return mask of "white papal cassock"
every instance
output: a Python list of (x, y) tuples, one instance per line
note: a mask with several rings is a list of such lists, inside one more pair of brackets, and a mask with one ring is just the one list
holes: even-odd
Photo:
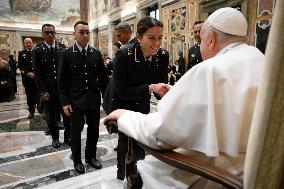
[[(245, 44), (235, 43), (229, 45), (220, 51), (216, 56), (197, 65), (187, 72), (171, 89), (162, 99), (158, 104), (158, 111), (147, 115), (136, 112), (129, 111), (121, 116), (118, 120), (119, 130), (131, 137), (153, 148), (158, 149), (168, 148), (169, 145), (184, 149), (193, 154), (222, 168), (226, 169), (235, 174), (242, 174), (242, 170), (247, 143), (258, 87), (260, 83), (262, 70), (264, 63), (264, 56), (257, 48)], [(208, 182), (198, 177), (172, 167), (161, 162), (148, 157), (144, 160), (137, 162), (138, 168), (143, 180), (144, 188), (155, 188), (159, 189), (174, 188), (186, 188), (194, 183), (196, 188), (214, 188), (214, 183)]]

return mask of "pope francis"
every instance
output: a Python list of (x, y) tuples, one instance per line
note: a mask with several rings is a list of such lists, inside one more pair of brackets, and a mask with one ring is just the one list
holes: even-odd
[[(140, 113), (126, 110), (117, 110), (111, 113), (104, 121), (117, 120), (119, 130), (138, 141), (156, 149), (173, 148), (178, 148), (197, 157), (241, 176), (243, 168), (245, 152), (258, 89), (264, 64), (264, 56), (257, 48), (250, 46), (245, 43), (248, 25), (244, 15), (238, 10), (228, 7), (219, 9), (210, 15), (201, 28), (201, 43), (200, 50), (204, 61), (190, 69), (173, 87), (167, 86), (169, 90), (159, 103), (157, 112), (145, 115)], [(176, 188), (223, 188), (217, 184), (165, 164), (151, 157), (136, 162), (138, 169), (143, 181), (143, 188), (159, 189)]]

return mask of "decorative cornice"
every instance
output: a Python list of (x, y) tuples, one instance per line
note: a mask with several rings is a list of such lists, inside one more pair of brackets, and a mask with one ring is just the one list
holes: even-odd
[(141, 1), (138, 3), (137, 10), (139, 10), (149, 7), (149, 6), (154, 4), (158, 4), (160, 2), (157, 0), (143, 0), (145, 1)]
[[(16, 32), (21, 31), (27, 32), (25, 31), (39, 32), (41, 33), (42, 28), (42, 24), (34, 24), (18, 23), (4, 22), (0, 22), (0, 26), (1, 30), (18, 31)], [(73, 31), (73, 27), (56, 26), (55, 24), (56, 32), (59, 33), (72, 33)]]
[(110, 21), (114, 21), (115, 20), (120, 19), (121, 15), (121, 10), (122, 12), (121, 8), (117, 8), (115, 9), (111, 12), (109, 14)]
[(136, 13), (135, 12), (128, 15), (121, 18), (122, 21), (127, 21), (136, 17)]
[(200, 4), (200, 6), (202, 13), (207, 12), (213, 11), (216, 10), (216, 7), (219, 7), (223, 5), (230, 6), (232, 6), (243, 3), (244, 0), (229, 0), (231, 1), (223, 0), (203, 0)]
[(180, 1), (178, 0), (168, 0), (161, 2), (161, 6), (162, 8), (167, 7), (167, 6), (172, 5)]
[(106, 30), (108, 29), (108, 25), (105, 25), (98, 28), (99, 31)]

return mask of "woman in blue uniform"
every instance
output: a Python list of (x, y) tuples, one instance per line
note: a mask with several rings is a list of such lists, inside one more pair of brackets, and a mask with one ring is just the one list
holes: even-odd
[[(115, 53), (113, 78), (114, 84), (114, 93), (112, 99), (111, 109), (113, 110), (122, 108), (139, 112), (146, 114), (150, 112), (150, 104), (151, 92), (158, 98), (162, 97), (167, 91), (165, 84), (167, 81), (167, 75), (169, 59), (168, 51), (160, 48), (162, 42), (163, 24), (155, 18), (149, 17), (145, 17), (138, 22), (137, 27), (137, 35), (136, 37), (138, 41), (122, 48)], [(128, 149), (128, 137), (119, 131), (118, 147), (117, 152), (118, 166), (117, 179), (124, 179), (125, 173), (125, 159)], [(144, 158), (146, 153), (140, 148), (139, 157)]]

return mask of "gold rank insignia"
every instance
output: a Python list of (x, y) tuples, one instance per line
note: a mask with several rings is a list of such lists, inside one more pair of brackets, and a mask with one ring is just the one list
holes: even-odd
[[(128, 47), (128, 56), (132, 55), (132, 53)], [(136, 52), (136, 51), (135, 50), (135, 52)]]

